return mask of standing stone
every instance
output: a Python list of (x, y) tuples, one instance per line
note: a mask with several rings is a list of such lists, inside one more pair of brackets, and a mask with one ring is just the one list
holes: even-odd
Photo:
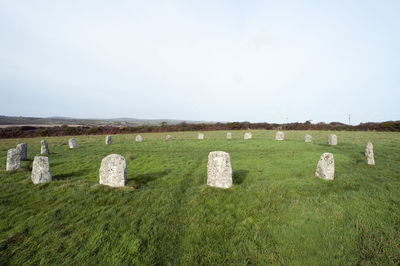
[(7, 153), (6, 167), (6, 171), (16, 170), (20, 168), (21, 168), (21, 154), (20, 150), (16, 149), (9, 149)]
[(316, 176), (326, 180), (333, 180), (334, 178), (334, 158), (332, 153), (323, 153), (321, 156), (319, 161), (317, 165), (316, 172)]
[(47, 140), (41, 140), (41, 155), (45, 155), (49, 154), (49, 150), (48, 145), (46, 141)]
[(50, 170), (49, 162), (49, 158), (48, 157), (40, 156), (35, 156), (33, 161), (31, 179), (34, 184), (44, 183), (52, 181), (52, 176)]
[(209, 153), (208, 157), (207, 174), (208, 172), (207, 185), (215, 187), (224, 188), (228, 188), (232, 186), (232, 169), (230, 161), (230, 157), (228, 153), (221, 151), (215, 151)]
[(244, 138), (245, 140), (250, 139), (252, 139), (252, 133), (248, 132), (244, 134)]
[(285, 139), (284, 132), (282, 131), (278, 131), (276, 134), (275, 140), (281, 141)]
[(124, 157), (118, 154), (112, 154), (102, 159), (101, 166), (99, 171), (100, 175), (100, 179), (99, 183), (105, 185), (113, 187), (122, 187), (126, 185), (127, 179), (127, 174), (126, 161)]
[(328, 140), (329, 145), (337, 145), (337, 136), (334, 134), (330, 134)]
[(22, 144), (18, 144), (16, 148), (16, 149), (20, 151), (21, 156), (21, 160), (27, 160), (27, 144), (25, 143), (20, 143)]
[(204, 138), (204, 134), (203, 133), (199, 133), (198, 135), (198, 139), (201, 140), (205, 139)]
[(375, 165), (374, 155), (373, 148), (373, 144), (371, 142), (367, 142), (365, 153), (365, 155), (367, 158), (368, 164), (371, 165)]
[(166, 138), (167, 142), (168, 141), (172, 139), (171, 135), (167, 135)]
[(305, 142), (307, 143), (311, 143), (312, 141), (312, 136), (308, 134), (306, 134), (305, 137)]
[(142, 142), (143, 140), (142, 136), (141, 135), (137, 135), (139, 136), (136, 136), (136, 142)]
[(226, 136), (227, 139), (232, 139), (232, 135), (229, 131)]
[(110, 145), (112, 140), (110, 135), (107, 135), (106, 137), (105, 144), (109, 145), (109, 143)]
[(78, 147), (77, 142), (75, 138), (71, 138), (70, 140), (69, 138), (68, 144), (69, 142), (69, 147), (70, 149), (74, 149)]

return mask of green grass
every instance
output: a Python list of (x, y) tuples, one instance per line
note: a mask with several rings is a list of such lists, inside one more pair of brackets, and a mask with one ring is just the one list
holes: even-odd
[[(327, 146), (328, 131), (286, 131), (286, 141), (280, 142), (274, 140), (275, 131), (253, 131), (253, 140), (243, 140), (244, 131), (233, 131), (233, 140), (225, 140), (226, 131), (205, 132), (205, 140), (197, 140), (197, 132), (171, 133), (173, 141), (165, 141), (165, 134), (142, 134), (145, 142), (135, 143), (135, 135), (114, 135), (110, 146), (104, 144), (105, 136), (77, 136), (78, 150), (69, 150), (66, 137), (47, 138), (51, 154), (49, 156), (53, 182), (33, 186), (30, 177), (33, 157), (40, 153), (40, 139), (0, 139), (0, 264), (27, 265), (41, 264), (92, 265), (160, 264), (164, 265), (231, 264), (342, 265), (356, 264), (369, 265), (398, 265), (400, 261), (400, 134), (372, 132), (332, 132), (338, 135), (338, 146)], [(226, 190), (208, 187), (206, 183), (206, 169), (208, 152), (220, 149), (230, 153), (233, 170), (234, 186)], [(127, 159), (128, 183), (125, 188), (111, 188), (97, 184), (101, 159), (111, 153), (121, 154)], [(6, 151), (22, 142), (28, 143), (28, 161), (22, 163), (23, 169), (11, 173), (5, 171)], [(335, 161), (335, 181), (327, 181), (316, 178), (314, 172), (322, 152), (333, 152)], [(369, 166), (363, 153), (368, 139), (374, 143), (376, 166)], [(306, 132), (314, 136), (311, 144), (303, 143)]]

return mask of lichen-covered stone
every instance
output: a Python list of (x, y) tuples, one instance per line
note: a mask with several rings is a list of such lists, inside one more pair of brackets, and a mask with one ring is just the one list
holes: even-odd
[(21, 156), (21, 160), (23, 161), (27, 160), (27, 144), (25, 143), (21, 143), (17, 145), (16, 149), (20, 151)]
[(228, 188), (232, 186), (232, 169), (229, 154), (225, 152), (221, 151), (210, 152), (208, 156), (207, 174), (207, 185), (215, 187), (224, 188)]
[(46, 140), (41, 140), (41, 155), (45, 155), (49, 154), (49, 150), (48, 145)]
[(126, 185), (127, 179), (127, 172), (126, 161), (124, 157), (118, 154), (111, 154), (102, 159), (101, 166), (99, 171), (100, 179), (99, 183), (105, 185), (113, 187), (122, 187)]
[(330, 134), (328, 138), (328, 144), (331, 145), (337, 145), (337, 136), (334, 134)]
[(135, 142), (142, 142), (143, 140), (142, 136), (141, 135), (137, 135), (135, 140), (137, 141)]
[(247, 131), (244, 135), (244, 138), (245, 140), (252, 139), (252, 133), (248, 132)]
[(172, 136), (171, 135), (167, 135), (166, 138), (167, 142), (168, 141), (172, 139)]
[(21, 154), (20, 150), (16, 149), (9, 149), (7, 153), (6, 167), (6, 171), (10, 171), (19, 169), (20, 167), (21, 169)]
[(34, 184), (44, 183), (52, 181), (52, 176), (50, 170), (49, 159), (48, 157), (40, 156), (35, 156), (34, 159), (32, 167), (32, 172), (31, 179)]
[(326, 180), (333, 180), (334, 178), (334, 170), (335, 172), (334, 165), (334, 158), (332, 153), (323, 153), (321, 156), (319, 161), (317, 165), (316, 172), (316, 176)]
[(205, 139), (204, 138), (204, 134), (203, 133), (199, 133), (198, 135), (198, 139), (201, 140)]
[(375, 165), (374, 155), (373, 148), (373, 144), (371, 142), (367, 142), (366, 148), (365, 151), (365, 156), (367, 157), (367, 161), (369, 165)]
[(106, 137), (105, 144), (109, 145), (110, 144), (111, 144), (112, 139), (110, 135), (107, 135)]
[(77, 142), (75, 138), (71, 138), (70, 140), (69, 138), (68, 144), (69, 142), (69, 147), (70, 149), (74, 149), (78, 147)]
[(285, 139), (284, 132), (282, 131), (278, 131), (276, 134), (275, 140), (281, 141)]
[(228, 139), (232, 139), (232, 133), (228, 132), (227, 133), (226, 138)]
[(312, 136), (308, 134), (306, 134), (305, 137), (305, 142), (307, 143), (311, 143), (312, 141)]

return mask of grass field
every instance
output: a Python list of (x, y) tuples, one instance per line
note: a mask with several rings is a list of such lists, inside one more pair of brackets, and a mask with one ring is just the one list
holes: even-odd
[[(372, 132), (332, 132), (338, 135), (338, 146), (327, 146), (328, 131), (287, 131), (285, 142), (274, 141), (275, 131), (253, 131), (253, 140), (243, 140), (244, 131), (232, 131), (233, 140), (225, 140), (226, 131), (205, 132), (205, 140), (197, 140), (197, 132), (171, 133), (173, 141), (165, 141), (165, 134), (142, 134), (145, 142), (135, 143), (135, 135), (114, 135), (112, 145), (104, 145), (105, 136), (78, 136), (78, 149), (68, 150), (68, 137), (47, 138), (53, 182), (33, 186), (30, 177), (33, 156), (40, 154), (40, 139), (0, 139), (0, 265), (42, 264), (75, 265), (118, 265), (137, 264), (156, 265), (230, 264), (343, 265), (398, 265), (400, 261), (400, 134)], [(233, 170), (234, 186), (226, 190), (208, 187), (206, 169), (208, 152), (222, 150), (230, 153)], [(98, 184), (98, 173), (102, 157), (112, 153), (122, 154), (127, 160), (128, 182), (125, 188), (111, 188)], [(22, 163), (23, 168), (14, 172), (5, 172), (6, 152), (21, 142), (28, 143), (28, 161)], [(322, 152), (333, 152), (335, 161), (335, 181), (325, 181), (315, 177), (315, 168)], [(368, 140), (373, 141), (376, 166), (369, 166), (363, 153)], [(303, 143), (306, 132), (314, 136), (311, 144)]]

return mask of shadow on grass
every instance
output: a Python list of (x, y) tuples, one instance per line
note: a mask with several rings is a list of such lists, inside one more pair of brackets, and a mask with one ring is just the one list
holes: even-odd
[(72, 172), (63, 174), (54, 175), (53, 178), (53, 179), (58, 180), (64, 180), (71, 177), (76, 176), (74, 177), (79, 177), (83, 176), (91, 171), (87, 169), (83, 169), (81, 170)]
[(235, 170), (237, 171), (233, 171), (232, 175), (234, 184), (242, 184), (245, 179), (247, 176), (249, 172), (248, 170)]
[(127, 185), (133, 187), (139, 187), (153, 181), (166, 175), (170, 172), (172, 171), (170, 170), (164, 170), (164, 171), (149, 173), (138, 175), (132, 178), (128, 178), (128, 180)]

